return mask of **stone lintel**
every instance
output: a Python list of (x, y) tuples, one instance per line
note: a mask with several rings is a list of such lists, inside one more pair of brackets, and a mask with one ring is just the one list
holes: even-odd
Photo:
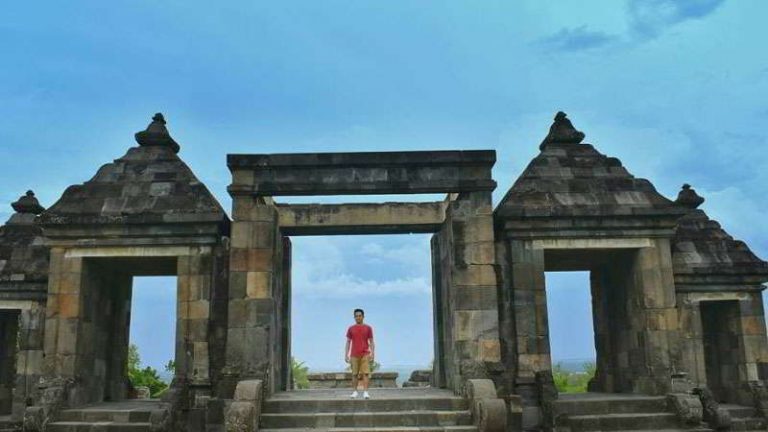
[(368, 167), (407, 166), (425, 167), (434, 166), (492, 166), (496, 161), (496, 150), (466, 150), (462, 151), (413, 151), (314, 153), (258, 154), (227, 154), (227, 166), (232, 170), (244, 168), (297, 167), (313, 168), (328, 167)]
[(491, 191), (497, 186), (491, 175), (491, 169), (495, 162), (495, 151), (489, 150), (472, 151), (435, 151), (344, 153), (228, 155), (228, 166), (234, 178), (228, 189), (231, 196), (252, 195), (274, 196), (289, 195), (299, 196), (316, 195), (389, 194), (449, 193), (454, 192)]
[(508, 218), (500, 219), (496, 216), (496, 230), (511, 238), (524, 238), (533, 239), (537, 238), (578, 237), (673, 237), (677, 224), (677, 217), (666, 215), (648, 215), (632, 214), (634, 215), (610, 216), (595, 215), (589, 216), (548, 216)]
[(532, 241), (532, 247), (539, 249), (635, 249), (655, 246), (651, 239), (645, 238), (592, 238), (570, 239), (561, 239), (540, 239)]
[(20, 301), (25, 302), (29, 301), (36, 302), (45, 302), (47, 298), (47, 282), (36, 282), (32, 283), (24, 282), (2, 282), (0, 285), (0, 302), (5, 301)]
[(690, 303), (698, 303), (704, 301), (752, 301), (752, 294), (748, 292), (735, 292), (689, 292), (687, 293), (686, 301)]
[(209, 246), (199, 246), (195, 247), (185, 246), (156, 247), (148, 246), (137, 246), (135, 247), (116, 247), (82, 248), (68, 249), (65, 253), (65, 258), (88, 257), (115, 258), (126, 257), (170, 257), (208, 254), (213, 253)]
[(319, 235), (342, 234), (379, 234), (424, 233), (437, 232), (444, 220), (447, 201), (438, 202), (420, 202), (416, 203), (400, 202), (373, 204), (368, 203), (352, 204), (310, 204), (306, 205), (284, 204), (278, 205), (280, 229), (286, 235)]
[(715, 282), (710, 281), (697, 283), (697, 282), (679, 278), (675, 274), (675, 291), (679, 293), (710, 293), (714, 294), (741, 293), (739, 294), (761, 292), (766, 289), (766, 286), (759, 283), (751, 284), (747, 284), (735, 282), (731, 283), (721, 281)]
[(28, 300), (0, 300), (0, 310), (28, 310), (36, 308), (39, 303), (40, 302)]

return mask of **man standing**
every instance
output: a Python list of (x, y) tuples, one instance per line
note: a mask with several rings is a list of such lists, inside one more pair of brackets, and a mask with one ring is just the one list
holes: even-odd
[(361, 309), (354, 309), (354, 318), (356, 323), (348, 328), (346, 337), (347, 339), (345, 349), (345, 362), (350, 363), (352, 374), (352, 383), (353, 391), (350, 397), (355, 399), (358, 395), (358, 381), (362, 379), (363, 393), (363, 397), (367, 399), (371, 398), (368, 392), (370, 369), (370, 364), (374, 359), (374, 350), (373, 331), (371, 327), (363, 323), (364, 317), (364, 311)]

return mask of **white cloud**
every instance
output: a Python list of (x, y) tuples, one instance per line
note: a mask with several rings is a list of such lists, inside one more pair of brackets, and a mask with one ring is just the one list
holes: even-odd
[(295, 275), (294, 283), (294, 290), (298, 294), (314, 297), (322, 297), (326, 298), (333, 297), (370, 296), (401, 295), (420, 295), (431, 292), (430, 281), (422, 277), (392, 279), (383, 281), (370, 280), (346, 273), (327, 278), (318, 279), (312, 278), (305, 273)]
[(296, 294), (318, 297), (343, 297), (353, 295), (381, 296), (386, 295), (419, 295), (431, 292), (431, 279), (430, 256), (428, 245), (418, 246), (416, 240), (409, 237), (402, 237), (390, 244), (379, 242), (367, 242), (361, 237), (311, 237), (294, 240), (293, 279), (293, 289)]

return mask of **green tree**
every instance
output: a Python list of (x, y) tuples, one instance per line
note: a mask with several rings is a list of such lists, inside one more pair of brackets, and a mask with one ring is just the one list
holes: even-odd
[(309, 367), (305, 366), (305, 362), (301, 362), (292, 357), (291, 362), (292, 375), (296, 388), (301, 389), (308, 389), (309, 387), (308, 371)]
[(584, 393), (588, 391), (587, 388), (590, 380), (595, 376), (596, 366), (594, 362), (588, 362), (583, 364), (583, 372), (579, 372), (575, 373), (565, 370), (560, 363), (554, 365), (552, 372), (554, 384), (559, 392), (566, 393)]
[(128, 352), (127, 373), (129, 379), (133, 387), (149, 387), (151, 397), (155, 398), (168, 388), (168, 384), (159, 377), (157, 370), (150, 367), (141, 368), (141, 362), (138, 347), (134, 344), (130, 344)]

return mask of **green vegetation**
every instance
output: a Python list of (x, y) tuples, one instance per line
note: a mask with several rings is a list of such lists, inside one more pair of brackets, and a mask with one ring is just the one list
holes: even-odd
[[(159, 377), (157, 370), (150, 367), (141, 368), (141, 361), (137, 346), (131, 343), (129, 346), (127, 370), (128, 377), (131, 383), (134, 388), (141, 387), (149, 387), (151, 398), (157, 398), (168, 388), (168, 384)], [(169, 363), (166, 367), (172, 366), (173, 361), (169, 361)]]
[(296, 389), (309, 389), (308, 371), (309, 367), (305, 366), (305, 362), (301, 362), (296, 360), (295, 358), (291, 357), (291, 364), (292, 374), (294, 385)]
[(553, 368), (552, 372), (555, 386), (560, 393), (583, 393), (587, 392), (587, 387), (589, 382), (595, 375), (596, 367), (594, 363), (589, 362), (583, 364), (583, 372), (570, 372), (564, 369), (560, 363), (556, 364)]

